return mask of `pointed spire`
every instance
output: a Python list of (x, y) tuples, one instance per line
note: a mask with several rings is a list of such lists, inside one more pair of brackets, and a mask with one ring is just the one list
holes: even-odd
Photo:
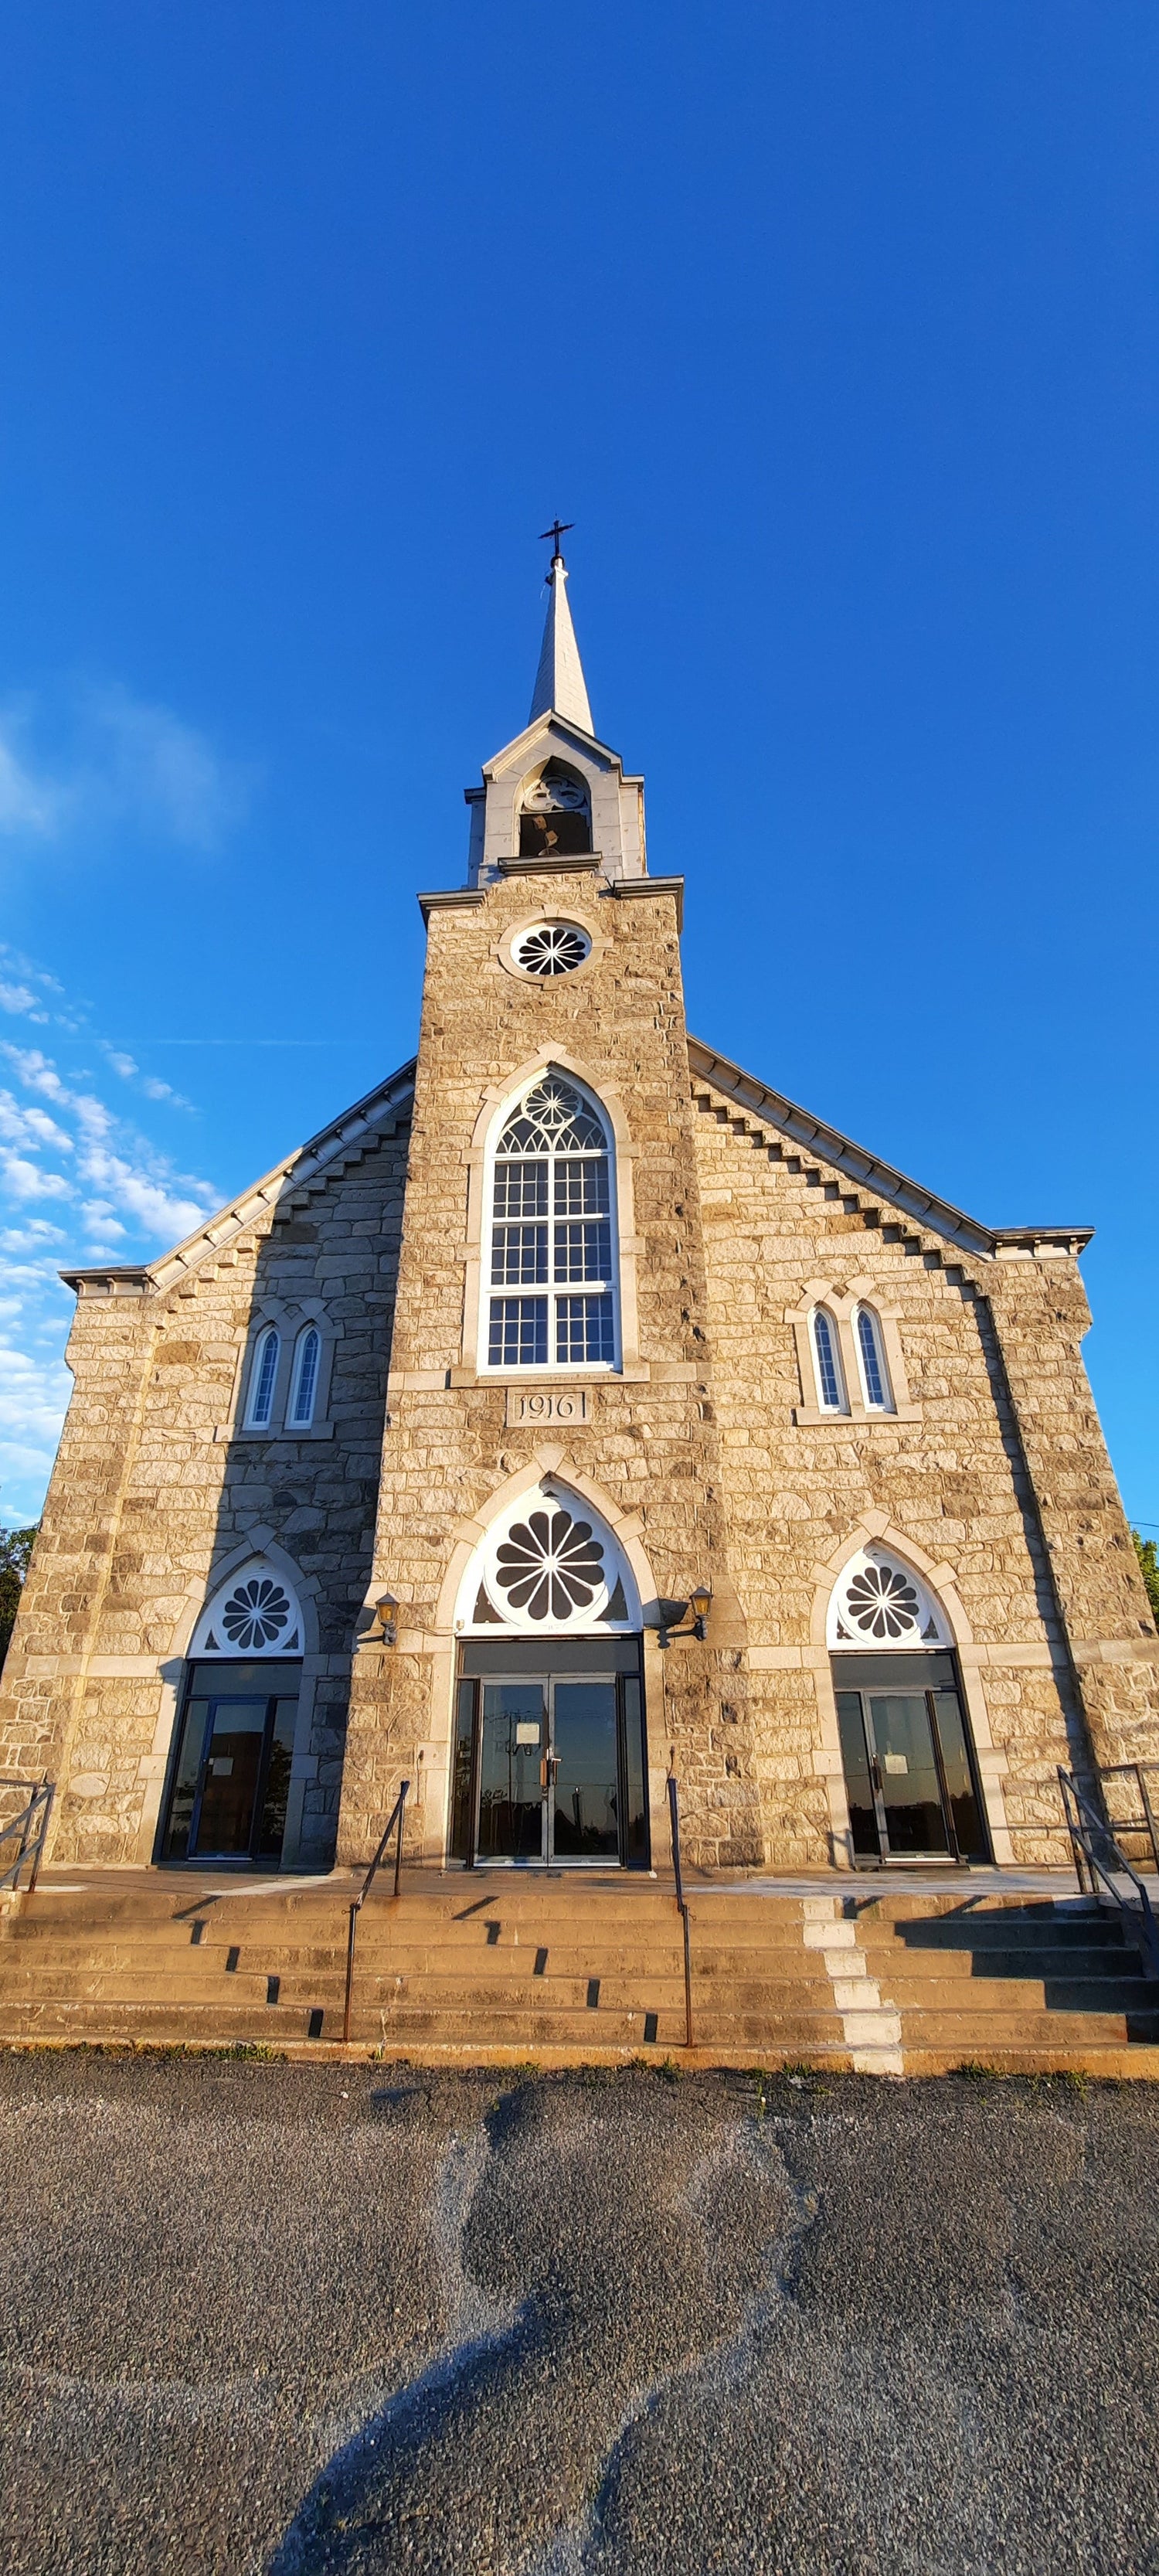
[(567, 595), (567, 570), (561, 553), (554, 553), (548, 577), (550, 594), (543, 640), (530, 711), (529, 723), (544, 713), (557, 712), (591, 735), (595, 732)]

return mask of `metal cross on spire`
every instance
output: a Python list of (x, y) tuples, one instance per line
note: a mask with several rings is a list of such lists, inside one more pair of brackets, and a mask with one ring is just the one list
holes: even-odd
[(529, 723), (549, 711), (563, 716), (589, 735), (595, 731), (567, 597), (568, 572), (560, 551), (560, 540), (573, 524), (556, 520), (541, 536), (553, 542), (552, 564), (547, 578), (549, 601)]

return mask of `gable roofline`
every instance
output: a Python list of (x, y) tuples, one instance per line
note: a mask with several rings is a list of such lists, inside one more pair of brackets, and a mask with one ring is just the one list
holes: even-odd
[(992, 1228), (982, 1224), (821, 1121), (692, 1036), (688, 1041), (690, 1071), (849, 1178), (899, 1208), (912, 1219), (973, 1254), (993, 1259), (1034, 1253), (1037, 1246), (1057, 1254), (1081, 1252), (1092, 1239), (1094, 1228), (1043, 1226)]
[(58, 1276), (77, 1293), (145, 1294), (170, 1288), (206, 1259), (218, 1254), (287, 1194), (315, 1179), (344, 1155), (359, 1148), (413, 1092), (417, 1059), (413, 1059), (209, 1218), (179, 1245), (149, 1264), (62, 1270)]
[[(526, 727), (483, 764), (481, 774), (485, 781), (493, 780), (501, 766), (515, 755), (521, 756), (539, 738), (552, 731), (562, 734), (583, 751), (598, 753), (617, 770), (626, 785), (642, 785), (642, 777), (631, 776), (624, 772), (620, 755), (611, 747), (555, 709), (530, 721)], [(480, 791), (467, 789), (464, 794), (469, 798)]]

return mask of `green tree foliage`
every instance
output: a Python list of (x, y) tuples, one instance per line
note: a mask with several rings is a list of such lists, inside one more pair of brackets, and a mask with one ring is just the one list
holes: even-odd
[(1137, 1529), (1132, 1534), (1153, 1617), (1159, 1627), (1159, 1548), (1154, 1538), (1144, 1540)]
[(21, 1528), (0, 1528), (0, 1669), (2, 1667), (15, 1622), (21, 1591), (27, 1573), (38, 1524)]

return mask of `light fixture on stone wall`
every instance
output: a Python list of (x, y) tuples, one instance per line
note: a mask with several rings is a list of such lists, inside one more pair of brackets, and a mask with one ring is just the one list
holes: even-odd
[(399, 1606), (395, 1597), (387, 1591), (376, 1598), (374, 1609), (380, 1627), (382, 1644), (393, 1647), (397, 1639), (397, 1625), (396, 1616)]
[[(658, 1642), (665, 1647), (674, 1636), (691, 1636), (701, 1643), (705, 1641), (707, 1620), (713, 1596), (709, 1584), (694, 1585), (687, 1600), (663, 1604), (663, 1610), (672, 1612), (672, 1618), (664, 1616)], [(691, 1625), (686, 1627), (677, 1624), (690, 1611), (692, 1615)]]
[(689, 1605), (693, 1615), (693, 1633), (699, 1641), (704, 1641), (706, 1633), (706, 1623), (712, 1599), (711, 1586), (700, 1585), (693, 1588), (690, 1596)]

